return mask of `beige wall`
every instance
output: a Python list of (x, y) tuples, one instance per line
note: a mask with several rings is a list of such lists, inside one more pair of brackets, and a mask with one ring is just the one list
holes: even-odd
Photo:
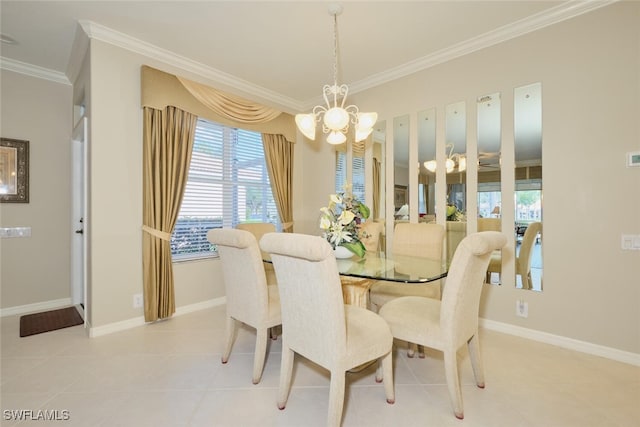
[(0, 227), (31, 227), (31, 237), (0, 239), (1, 250), (0, 275), (1, 298), (0, 309), (70, 298), (70, 229), (71, 185), (70, 181), (71, 143), (71, 86), (2, 70), (0, 74), (1, 82), (1, 119), (0, 130), (2, 137), (29, 141), (30, 157), (29, 185), (30, 203), (0, 203)]
[[(640, 150), (640, 4), (625, 1), (469, 55), (356, 95), (351, 99), (365, 110), (377, 110), (388, 123), (397, 116), (433, 107), (441, 114), (447, 104), (463, 100), (472, 106), (477, 96), (501, 91), (503, 108), (509, 108), (515, 87), (538, 81), (542, 82), (543, 101), (544, 229), (544, 293), (517, 290), (510, 286), (486, 286), (481, 316), (488, 319), (640, 354), (640, 251), (621, 251), (621, 234), (640, 233), (640, 168), (625, 168), (625, 153)], [(525, 319), (514, 316), (516, 299), (525, 299), (529, 304), (529, 317)], [(506, 134), (504, 144), (512, 143), (513, 137)], [(512, 128), (512, 123), (503, 123), (507, 130)]]
[[(640, 286), (640, 252), (621, 252), (619, 236), (623, 233), (640, 233), (640, 169), (624, 168), (624, 153), (640, 149), (639, 115), (639, 5), (624, 2), (591, 13), (352, 96), (351, 100), (365, 110), (377, 111), (384, 120), (434, 106), (441, 111), (447, 103), (463, 100), (473, 103), (478, 95), (499, 91), (509, 100), (514, 87), (537, 81), (543, 82), (545, 267), (543, 293), (521, 292), (509, 287), (487, 287), (481, 316), (492, 320), (640, 354)], [(132, 309), (132, 294), (142, 292), (141, 246), (142, 196), (142, 117), (140, 105), (140, 66), (144, 64), (206, 82), (206, 80), (167, 64), (95, 40), (91, 42), (91, 166), (91, 288), (92, 326), (97, 327), (142, 316), (142, 309)], [(333, 153), (327, 144), (299, 140), (295, 148), (294, 185), (295, 231), (316, 234), (319, 207), (326, 205), (328, 194), (333, 191)], [(176, 298), (179, 307), (204, 301), (224, 295), (218, 260), (176, 264)], [(61, 236), (53, 236), (49, 248), (40, 252), (23, 251), (35, 262), (49, 262)], [(20, 81), (10, 101), (29, 109), (42, 104), (41, 98), (22, 101), (18, 96), (31, 82)], [(515, 299), (524, 298), (529, 302), (529, 318), (515, 318)], [(47, 121), (70, 122), (54, 108), (42, 108)], [(59, 226), (67, 230), (68, 205), (53, 197), (51, 203), (65, 212)], [(68, 154), (64, 170), (55, 169), (55, 176), (68, 183)], [(3, 225), (10, 212), (17, 219), (16, 207), (2, 207)], [(14, 297), (2, 307), (30, 302)], [(3, 240), (3, 281), (8, 257)], [(23, 134), (31, 127), (23, 120), (17, 132)], [(3, 81), (3, 126), (6, 114), (5, 85)], [(9, 285), (6, 293), (20, 295), (15, 285)], [(68, 280), (68, 261), (63, 276)], [(58, 297), (45, 295), (42, 300)]]

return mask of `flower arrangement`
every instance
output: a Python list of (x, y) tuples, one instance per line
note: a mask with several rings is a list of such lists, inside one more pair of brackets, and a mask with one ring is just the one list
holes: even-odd
[(448, 222), (449, 221), (464, 221), (464, 215), (456, 206), (452, 204), (448, 204), (446, 213)]
[(366, 251), (364, 244), (361, 242), (359, 232), (359, 224), (368, 218), (370, 214), (369, 208), (348, 192), (342, 192), (344, 193), (330, 194), (329, 206), (321, 208), (320, 228), (323, 230), (323, 236), (331, 245), (334, 249), (338, 246), (342, 246), (362, 258)]

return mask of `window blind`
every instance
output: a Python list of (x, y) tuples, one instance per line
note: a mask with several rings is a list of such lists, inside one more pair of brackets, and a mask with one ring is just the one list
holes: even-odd
[(209, 256), (217, 256), (216, 248), (208, 242), (206, 235), (211, 228), (232, 228), (241, 222), (272, 222), (281, 230), (276, 205), (272, 195), (260, 133), (233, 128), (199, 118), (196, 127), (193, 150), (188, 178), (176, 225), (171, 241), (172, 254), (176, 260), (199, 258)]

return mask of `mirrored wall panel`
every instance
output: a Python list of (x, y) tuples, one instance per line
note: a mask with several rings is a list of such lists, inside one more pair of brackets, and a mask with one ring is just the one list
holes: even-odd
[[(502, 207), (501, 180), (501, 102), (500, 93), (493, 93), (477, 98), (477, 106), (478, 186), (477, 196), (478, 216), (478, 231), (502, 231), (501, 211)], [(501, 250), (493, 254), (487, 273), (487, 283), (501, 284), (502, 261)]]
[(447, 217), (446, 230), (447, 260), (451, 260), (457, 246), (466, 234), (466, 128), (466, 108), (464, 100), (446, 106), (445, 116), (446, 124), (446, 141), (445, 150), (446, 158), (443, 166), (446, 170), (446, 201), (447, 205), (446, 212)]
[(436, 108), (419, 111), (417, 116), (418, 124), (418, 158), (419, 162), (418, 193), (418, 205), (419, 222), (435, 222), (435, 187), (436, 173)]
[(379, 222), (382, 226), (382, 230), (379, 241), (379, 248), (384, 251), (386, 247), (385, 216), (386, 218), (386, 173), (385, 168), (386, 164), (385, 160), (386, 154), (386, 121), (380, 121), (374, 126), (372, 150), (372, 196), (371, 217), (374, 222)]
[(409, 145), (409, 114), (394, 118), (393, 125), (393, 143), (394, 161), (393, 165), (394, 169), (394, 214), (396, 222), (401, 221), (409, 221)]
[(541, 83), (535, 83), (514, 89), (514, 139), (515, 171), (515, 222), (514, 226), (516, 237), (516, 288), (538, 291), (542, 290), (542, 136), (542, 116)]

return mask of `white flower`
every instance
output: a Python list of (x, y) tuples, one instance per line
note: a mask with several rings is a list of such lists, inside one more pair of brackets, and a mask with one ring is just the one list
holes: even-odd
[(359, 224), (368, 218), (369, 214), (369, 209), (350, 194), (337, 193), (329, 195), (329, 206), (320, 208), (321, 216), (320, 214), (319, 226), (323, 233), (323, 237), (330, 243), (333, 248), (344, 245), (350, 250), (360, 256), (363, 256), (365, 250), (363, 245), (359, 238)]
[(355, 214), (350, 211), (343, 210), (338, 219), (339, 223), (344, 226), (348, 225), (350, 223), (354, 220), (355, 216)]
[(320, 228), (323, 230), (328, 230), (331, 226), (331, 220), (325, 216), (323, 216), (320, 221)]

